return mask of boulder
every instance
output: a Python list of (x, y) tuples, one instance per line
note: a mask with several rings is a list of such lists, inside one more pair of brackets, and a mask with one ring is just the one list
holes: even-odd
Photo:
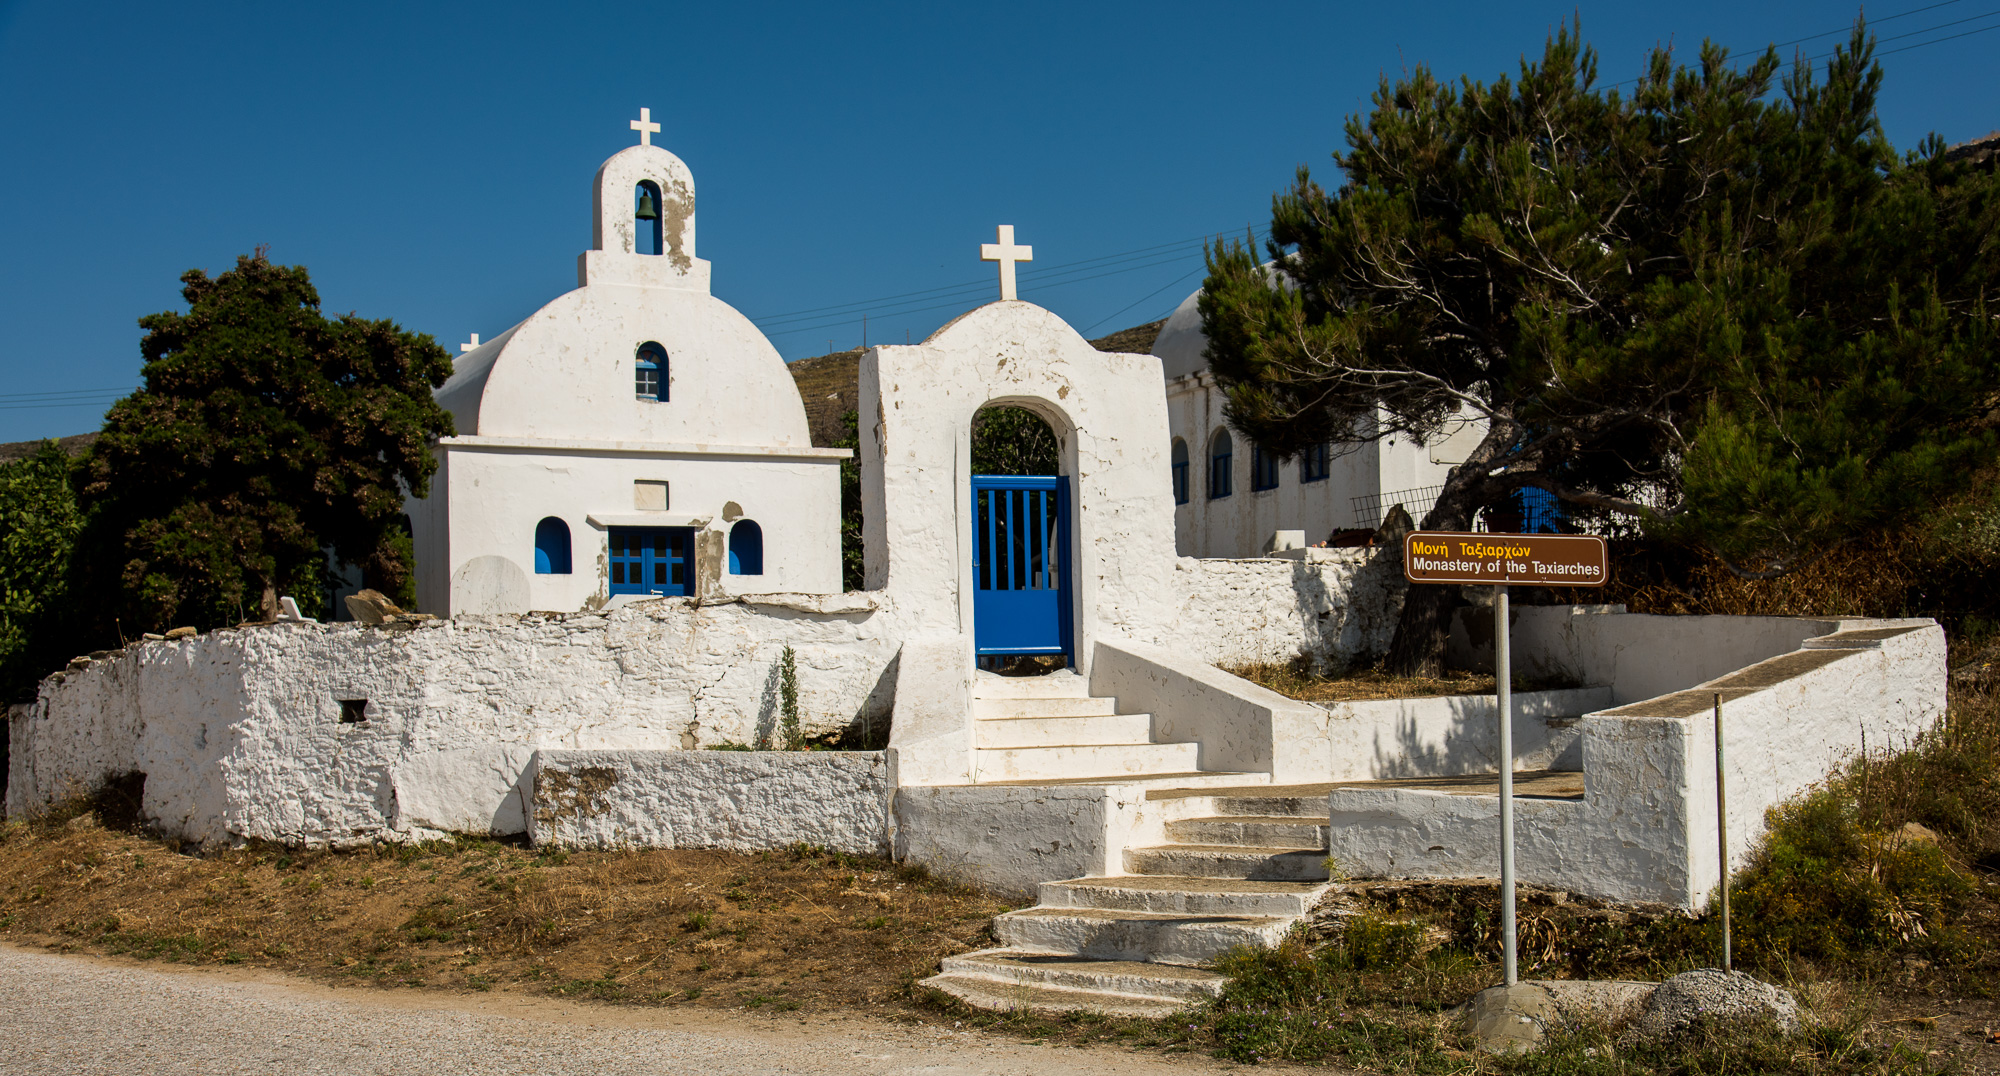
[(1730, 1023), (1756, 1023), (1769, 1021), (1788, 1034), (1799, 1027), (1798, 1003), (1785, 991), (1740, 972), (1724, 972), (1718, 969), (1700, 969), (1677, 975), (1660, 984), (1625, 1033), (1628, 1041), (1660, 1041), (1702, 1020)]
[(379, 592), (372, 589), (364, 589), (345, 598), (346, 605), (356, 621), (368, 625), (381, 625), (404, 613), (395, 603)]
[(1493, 1053), (1523, 1053), (1538, 1048), (1551, 1031), (1588, 1024), (1622, 1025), (1638, 1016), (1657, 985), (1649, 982), (1572, 980), (1526, 980), (1511, 986), (1495, 986), (1482, 991), (1457, 1011), (1462, 1029), (1477, 1039), (1479, 1047)]

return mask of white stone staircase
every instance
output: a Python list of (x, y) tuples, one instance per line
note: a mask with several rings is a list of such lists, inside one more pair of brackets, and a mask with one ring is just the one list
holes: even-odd
[(1148, 805), (1174, 817), (1164, 824), (1168, 843), (1125, 850), (1127, 876), (1077, 879), (1041, 884), (1038, 906), (996, 917), (993, 930), (1003, 946), (944, 959), (941, 973), (923, 982), (975, 1007), (998, 1010), (1085, 1011), (1134, 1016), (1162, 1016), (1220, 994), (1226, 978), (1205, 966), (1222, 953), (1239, 945), (1273, 946), (1334, 887), (1325, 879), (1325, 796), (1286, 796), (1279, 789), (1156, 788), (1147, 793)]
[(1156, 778), (1197, 774), (1197, 743), (1156, 743), (1151, 740), (1151, 714), (1118, 714), (1115, 698), (1091, 697), (1087, 679), (1067, 670), (1040, 676), (1004, 677), (981, 671), (975, 678), (972, 701), (975, 737), (975, 780), (979, 783), (1056, 780)]

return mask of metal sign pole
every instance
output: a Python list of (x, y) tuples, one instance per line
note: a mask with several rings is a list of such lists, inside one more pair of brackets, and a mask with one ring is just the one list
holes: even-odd
[(1714, 693), (1714, 726), (1716, 769), (1716, 794), (1717, 798), (1722, 940), (1722, 971), (1732, 971), (1732, 947), (1729, 884), (1730, 864), (1727, 819), (1724, 737), (1720, 693)]
[(1498, 725), (1501, 899), (1501, 924), (1505, 984), (1511, 986), (1518, 982), (1517, 933), (1514, 868), (1513, 786), (1513, 753), (1511, 719), (1511, 660), (1509, 598), (1507, 585), (1495, 585), (1495, 667)]

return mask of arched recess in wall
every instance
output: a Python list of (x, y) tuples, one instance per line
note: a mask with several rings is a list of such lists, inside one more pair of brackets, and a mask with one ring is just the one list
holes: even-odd
[(572, 572), (571, 535), (569, 527), (562, 519), (553, 516), (542, 519), (537, 525), (535, 533), (535, 572), (539, 575), (566, 575)]
[(1009, 475), (1054, 475), (1060, 473), (1061, 451), (1059, 438), (1048, 422), (1033, 412), (1018, 406), (994, 405), (982, 408), (975, 415), (971, 429), (971, 469), (974, 474)]
[(659, 402), (668, 402), (670, 390), (669, 358), (664, 348), (656, 342), (646, 342), (638, 348), (635, 357), (635, 399)]
[(1174, 500), (1175, 504), (1187, 504), (1190, 498), (1189, 453), (1186, 441), (1182, 438), (1174, 437), (1171, 446), (1171, 469)]
[(1211, 443), (1207, 493), (1210, 500), (1229, 497), (1232, 492), (1233, 441), (1227, 429), (1217, 431)]
[(659, 187), (650, 179), (636, 184), (634, 191), (634, 253), (646, 255), (658, 255), (663, 253), (662, 199)]
[(764, 542), (760, 525), (753, 520), (742, 519), (734, 523), (729, 533), (729, 570), (731, 574), (751, 576), (764, 574)]

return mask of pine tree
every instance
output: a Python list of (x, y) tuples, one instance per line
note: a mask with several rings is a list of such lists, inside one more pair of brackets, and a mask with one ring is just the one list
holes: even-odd
[[(1485, 438), (1450, 475), (1422, 527), (1467, 530), (1478, 510), (1532, 487), (1549, 491), (1582, 516), (1613, 517), (1711, 549), (1744, 576), (1779, 575), (1886, 521), (1908, 518), (1960, 490), (1993, 447), (1983, 419), (2000, 388), (1989, 302), (2000, 282), (2000, 189), (1991, 170), (1945, 160), (1935, 135), (1906, 157), (1894, 153), (1875, 115), (1882, 75), (1863, 25), (1817, 77), (1806, 63), (1783, 74), (1775, 49), (1734, 71), (1724, 50), (1706, 43), (1692, 68), (1657, 49), (1630, 95), (1596, 87), (1597, 59), (1575, 26), (1560, 31), (1514, 81), (1443, 83), (1424, 68), (1377, 89), (1370, 114), (1347, 121), (1342, 186), (1328, 192), (1304, 168), (1276, 199), (1266, 258), (1241, 243), (1215, 247), (1201, 307), (1229, 422), (1265, 448), (1286, 456), (1323, 441), (1346, 447), (1393, 435), (1427, 442), (1468, 416), (1486, 423)], [(1444, 587), (1412, 587), (1388, 660), (1398, 672), (1431, 672), (1440, 664), (1452, 597)]]

